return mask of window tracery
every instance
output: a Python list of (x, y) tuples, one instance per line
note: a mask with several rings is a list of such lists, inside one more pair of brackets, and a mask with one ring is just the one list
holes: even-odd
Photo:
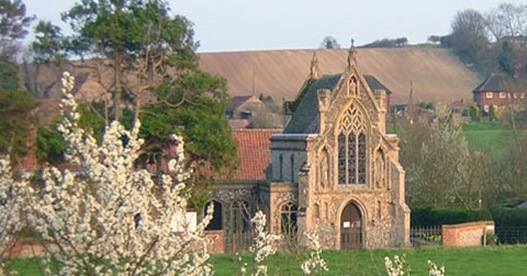
[(345, 113), (340, 122), (337, 141), (338, 147), (338, 178), (339, 184), (366, 184), (367, 178), (367, 141), (365, 124), (363, 115), (356, 105), (352, 105)]
[(250, 216), (248, 206), (248, 202), (241, 200), (236, 201), (232, 204), (231, 211), (231, 220), (232, 218), (231, 231), (234, 233), (245, 233), (249, 231), (249, 226)]
[(296, 236), (297, 228), (297, 212), (298, 208), (297, 205), (293, 204), (292, 202), (288, 202), (281, 207), (281, 230), (282, 234), (286, 237), (292, 238)]

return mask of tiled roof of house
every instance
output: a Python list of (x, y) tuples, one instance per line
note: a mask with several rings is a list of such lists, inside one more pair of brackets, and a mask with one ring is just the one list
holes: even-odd
[(271, 135), (281, 133), (283, 130), (271, 129), (244, 129), (242, 130), (233, 130), (232, 134), (238, 146), (237, 151), (240, 161), (239, 169), (233, 174), (232, 179), (235, 180), (265, 180), (265, 171), (270, 163), (270, 141)]
[(245, 129), (249, 127), (250, 123), (251, 122), (247, 119), (229, 119), (228, 122), (230, 128), (233, 129)]
[(254, 96), (236, 96), (232, 97), (231, 101), (228, 107), (227, 108), (228, 111), (236, 110), (238, 108), (248, 101), (248, 100), (252, 98)]
[(514, 78), (504, 74), (492, 74), (488, 77), (473, 90), (473, 93), (490, 92), (512, 92), (525, 91), (527, 87), (527, 82), (522, 78)]

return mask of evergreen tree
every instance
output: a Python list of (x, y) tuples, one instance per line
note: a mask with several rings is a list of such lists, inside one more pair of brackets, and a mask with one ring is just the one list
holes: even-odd
[[(198, 66), (198, 60), (195, 51), (197, 44), (193, 39), (194, 32), (190, 21), (184, 17), (171, 15), (167, 2), (159, 0), (124, 0), (120, 1), (100, 0), (85, 0), (77, 4), (63, 16), (63, 20), (71, 25), (74, 33), (68, 40), (59, 35), (53, 40), (61, 43), (59, 47), (49, 41), (39, 40), (33, 47), (43, 53), (52, 53), (64, 56), (77, 56), (82, 60), (91, 59), (81, 65), (91, 68), (95, 61), (98, 65), (92, 69), (97, 70), (95, 75), (102, 76), (99, 82), (112, 96), (110, 106), (92, 106), (91, 111), (98, 111), (106, 123), (114, 119), (128, 125), (138, 116), (144, 124), (140, 135), (145, 139), (144, 152), (158, 152), (167, 145), (167, 134), (177, 131), (188, 140), (188, 149), (192, 161), (208, 161), (216, 171), (234, 168), (237, 164), (236, 146), (223, 113), (229, 99), (225, 80), (201, 71)], [(49, 34), (58, 34), (57, 29), (46, 26)], [(108, 107), (113, 111), (108, 113)]]

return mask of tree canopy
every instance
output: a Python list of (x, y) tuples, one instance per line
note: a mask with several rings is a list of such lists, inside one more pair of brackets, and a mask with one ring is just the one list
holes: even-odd
[[(128, 126), (134, 118), (140, 117), (143, 122), (141, 135), (146, 141), (144, 148), (145, 152), (159, 152), (166, 144), (167, 133), (177, 131), (187, 139), (190, 156), (193, 161), (208, 161), (216, 171), (233, 168), (237, 165), (236, 147), (224, 115), (224, 110), (229, 100), (226, 81), (202, 71), (198, 68), (198, 59), (195, 53), (197, 46), (193, 39), (194, 32), (190, 21), (183, 16), (171, 15), (168, 2), (159, 0), (140, 1), (136, 0), (110, 1), (106, 0), (86, 0), (76, 4), (71, 9), (63, 14), (63, 20), (71, 25), (74, 32), (72, 36), (66, 37), (61, 35), (60, 29), (47, 23), (37, 25), (40, 31), (33, 47), (41, 61), (47, 61), (80, 58), (81, 62), (69, 62), (76, 66), (91, 70), (90, 73), (111, 97), (111, 100), (103, 100), (100, 104), (88, 103), (87, 111), (98, 113), (103, 125), (114, 119)], [(91, 128), (101, 128), (96, 124)]]
[(0, 154), (9, 154), (13, 164), (17, 164), (21, 157), (28, 153), (28, 144), (30, 140), (30, 132), (32, 123), (30, 111), (36, 106), (34, 99), (25, 91), (20, 88), (19, 68), (15, 61), (19, 49), (17, 45), (18, 40), (24, 38), (27, 33), (26, 27), (31, 23), (31, 18), (26, 16), (25, 5), (19, 0), (12, 1), (8, 0), (0, 0), (0, 119)]

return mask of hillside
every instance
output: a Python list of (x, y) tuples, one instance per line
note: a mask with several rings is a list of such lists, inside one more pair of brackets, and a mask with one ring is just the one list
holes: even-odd
[[(472, 100), (471, 92), (480, 82), (474, 73), (469, 70), (447, 49), (424, 47), (407, 47), (405, 48), (359, 48), (357, 53), (359, 68), (363, 74), (372, 74), (393, 92), (391, 104), (404, 104), (408, 102), (411, 81), (413, 84), (413, 101), (441, 101), (450, 102), (461, 99)], [(199, 66), (205, 71), (225, 77), (228, 81), (230, 96), (253, 95), (253, 88), (255, 95), (263, 94), (272, 97), (278, 104), (283, 100), (293, 100), (308, 75), (313, 52), (317, 54), (321, 74), (340, 74), (346, 66), (348, 51), (343, 49), (339, 50), (317, 50), (248, 51), (240, 52), (200, 53)], [(60, 78), (63, 71), (68, 71), (76, 77), (76, 88), (75, 93), (77, 98), (99, 99), (107, 97), (105, 87), (111, 86), (112, 74), (107, 68), (98, 76), (86, 68), (89, 61), (80, 66), (80, 62), (74, 62), (77, 66), (65, 63), (60, 69), (52, 65), (42, 67), (36, 80), (40, 87), (52, 86), (48, 93), (51, 98), (61, 97)], [(28, 77), (34, 82), (35, 66), (22, 67), (22, 79)], [(133, 87), (135, 76), (127, 76)], [(106, 85), (100, 85), (97, 80), (99, 76)]]
[[(426, 47), (407, 47), (405, 48), (359, 48), (357, 53), (359, 68), (363, 74), (370, 74), (375, 76), (393, 92), (392, 99), (392, 104), (403, 104), (408, 102), (411, 81), (413, 84), (413, 101), (441, 101), (450, 102), (462, 99), (469, 100), (473, 97), (471, 92), (480, 82), (476, 75), (464, 66), (449, 50), (445, 49)], [(314, 51), (317, 55), (321, 74), (332, 74), (341, 73), (346, 65), (348, 51), (344, 49), (334, 50), (318, 49), (314, 50), (290, 50), (234, 52), (200, 53), (200, 67), (205, 71), (225, 77), (229, 84), (229, 92), (232, 96), (247, 95), (256, 94), (270, 95), (275, 101), (279, 102), (283, 99), (293, 100), (309, 73), (310, 62)]]

